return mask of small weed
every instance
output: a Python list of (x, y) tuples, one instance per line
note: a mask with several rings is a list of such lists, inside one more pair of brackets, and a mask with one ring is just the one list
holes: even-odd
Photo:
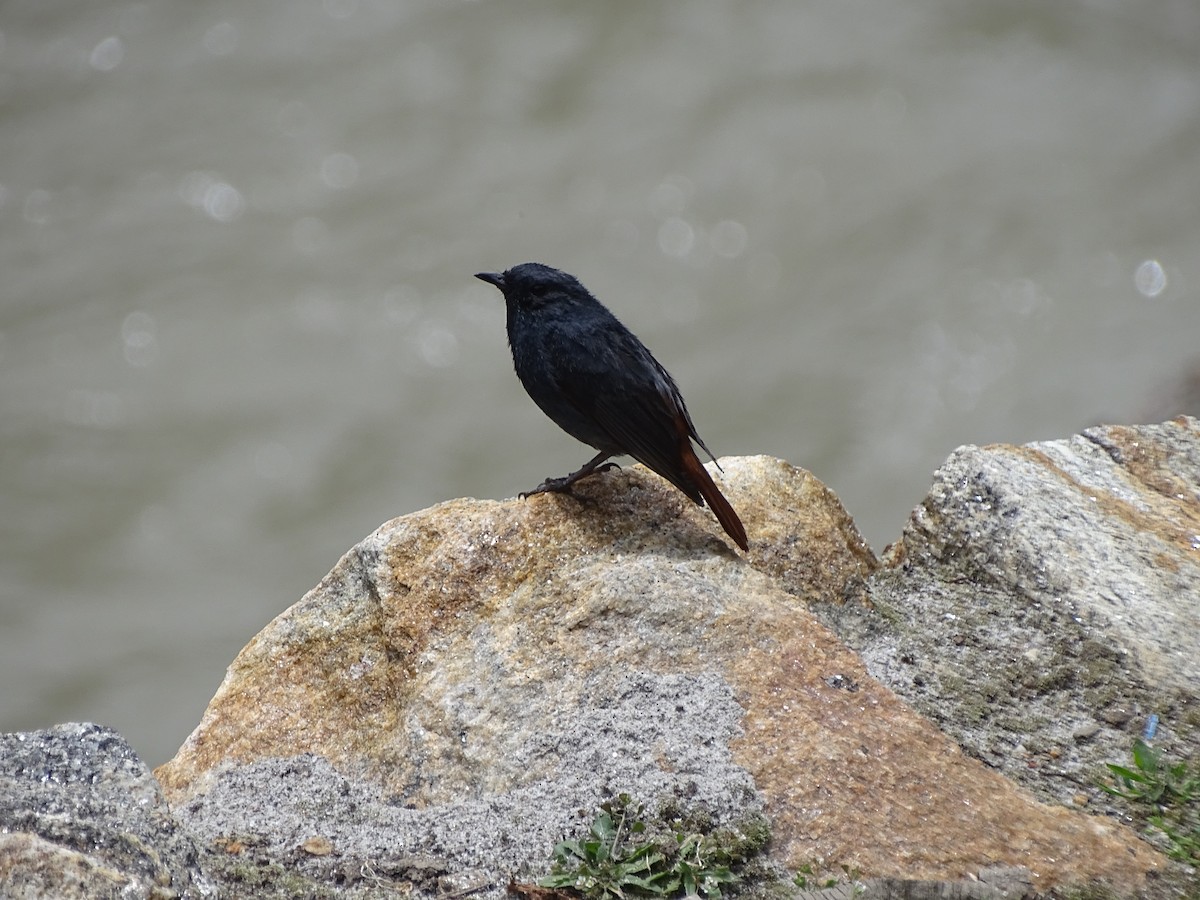
[(633, 805), (629, 795), (621, 794), (616, 800), (603, 804), (585, 838), (560, 842), (555, 848), (552, 873), (538, 881), (538, 886), (573, 890), (589, 900), (634, 897), (701, 897), (716, 900), (722, 896), (722, 886), (736, 880), (725, 857), (707, 836), (697, 833), (675, 833), (674, 842), (632, 839), (645, 835), (646, 825), (640, 818), (642, 807)]
[(1116, 776), (1118, 786), (1100, 785), (1106, 792), (1133, 801), (1154, 805), (1175, 805), (1188, 803), (1200, 796), (1200, 774), (1190, 774), (1186, 761), (1171, 765), (1164, 764), (1161, 753), (1139, 738), (1134, 743), (1132, 753), (1134, 769), (1114, 764), (1106, 764), (1112, 775)]
[(796, 886), (804, 890), (815, 890), (833, 887), (838, 883), (837, 877), (817, 877), (814, 863), (804, 863), (793, 880)]
[(847, 883), (855, 885), (853, 893), (856, 897), (865, 889), (859, 884), (862, 874), (858, 869), (844, 864), (840, 867), (842, 871), (842, 876), (831, 876), (827, 874), (818, 874), (819, 864), (815, 862), (810, 862), (801, 866), (793, 880), (794, 884), (802, 890), (816, 891), (833, 887), (839, 884), (844, 876)]
[(1106, 764), (1114, 783), (1099, 785), (1104, 791), (1136, 805), (1145, 821), (1159, 831), (1166, 839), (1166, 854), (1173, 859), (1191, 863), (1200, 862), (1200, 772), (1193, 772), (1186, 762), (1168, 763), (1160, 752), (1141, 739), (1136, 739), (1132, 749), (1132, 767), (1113, 764)]

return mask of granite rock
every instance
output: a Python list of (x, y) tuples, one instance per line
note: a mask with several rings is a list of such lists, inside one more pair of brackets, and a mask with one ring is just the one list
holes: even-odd
[[(456, 500), (389, 522), (350, 551), (317, 587), (263, 630), (238, 656), (196, 730), (158, 775), (183, 822), (210, 846), (252, 840), (276, 858), (297, 858), (315, 878), (343, 859), (375, 862), (411, 889), (467, 883), (478, 896), (499, 896), (508, 880), (544, 873), (554, 841), (584, 830), (598, 803), (622, 791), (654, 808), (681, 811), (734, 831), (770, 820), (769, 860), (783, 872), (819, 859), (871, 877), (957, 881), (992, 866), (1024, 867), (1037, 890), (1100, 879), (1117, 890), (1135, 891), (1164, 860), (1131, 832), (1112, 821), (1044, 803), (977, 761), (869, 674), (860, 659), (809, 610), (861, 610), (875, 562), (835, 497), (807, 474), (777, 460), (726, 459), (722, 486), (747, 525), (752, 552), (741, 556), (724, 541), (710, 515), (640, 467), (606, 474), (578, 485), (579, 499), (544, 494), (525, 501)], [(304, 860), (305, 845), (332, 849)], [(432, 880), (411, 875), (417, 861)]]
[(1050, 800), (1120, 813), (1098, 786), (1107, 762), (1128, 762), (1134, 738), (1151, 733), (1157, 748), (1175, 758), (1200, 758), (1200, 421), (1183, 417), (1159, 425), (1095, 427), (1067, 440), (958, 449), (936, 473), (931, 490), (868, 583), (873, 604), (836, 610), (835, 629), (859, 652), (869, 671), (935, 721), (971, 755)]
[(43, 731), (0, 735), (0, 897), (65, 900), (72, 898), (203, 898), (216, 896), (214, 887), (199, 869), (197, 848), (168, 809), (157, 781), (120, 735), (96, 724), (65, 724)]

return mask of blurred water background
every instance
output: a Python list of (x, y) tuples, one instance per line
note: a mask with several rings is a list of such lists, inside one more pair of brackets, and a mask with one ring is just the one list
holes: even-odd
[(301, 0), (187, 3), (9, 0), (0, 17), (0, 731), (31, 729), (66, 720), (96, 720), (120, 728), (152, 764), (167, 760), (194, 725), (237, 650), (382, 521), (457, 496), (503, 498), (575, 468), (592, 454), (558, 431), (526, 398), (510, 369), (499, 293), (471, 275), (534, 259), (572, 271), (618, 314), (677, 376), (705, 441), (719, 454), (774, 454), (810, 469), (838, 493), (877, 550), (897, 536), (939, 462), (958, 444), (1059, 438), (1095, 422), (1161, 419), (1184, 410), (1176, 393), (1200, 355), (1200, 7), (1191, 0), (931, 0), (927, 2), (632, 2)]

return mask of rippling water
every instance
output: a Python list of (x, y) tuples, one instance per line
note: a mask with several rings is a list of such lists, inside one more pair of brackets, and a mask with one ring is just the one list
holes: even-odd
[(839, 494), (876, 547), (895, 537), (938, 463), (958, 444), (1059, 437), (1103, 418), (1127, 421), (1182, 412), (1168, 394), (1200, 356), (1200, 8), (1188, 0), (896, 4), (262, 1), (173, 4), (7, 2), (0, 20), (0, 731), (86, 718), (120, 727), (152, 763), (168, 758), (193, 725), (239, 647), (383, 520), (455, 496), (507, 497), (590, 456), (539, 414), (512, 376), (498, 294), (470, 276), (533, 258), (574, 272), (633, 328), (678, 377), (705, 440), (720, 454), (776, 454), (812, 470)]

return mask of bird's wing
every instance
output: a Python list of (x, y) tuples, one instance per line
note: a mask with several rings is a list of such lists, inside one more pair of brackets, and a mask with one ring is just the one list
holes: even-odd
[[(621, 341), (610, 345), (602, 358), (577, 357), (573, 365), (555, 376), (563, 395), (584, 415), (588, 416), (610, 436), (613, 445), (667, 479), (697, 503), (701, 500), (700, 490), (681, 466), (681, 443), (686, 444), (690, 436), (699, 441), (678, 390), (671, 378), (642, 345)], [(680, 419), (687, 426), (680, 429)]]
[(686, 425), (688, 436), (697, 443), (717, 466), (718, 470), (721, 468), (715, 456), (699, 436), (692, 420), (681, 393), (670, 375), (651, 355), (650, 360), (658, 372), (663, 382), (669, 387), (670, 401), (681, 414)]

